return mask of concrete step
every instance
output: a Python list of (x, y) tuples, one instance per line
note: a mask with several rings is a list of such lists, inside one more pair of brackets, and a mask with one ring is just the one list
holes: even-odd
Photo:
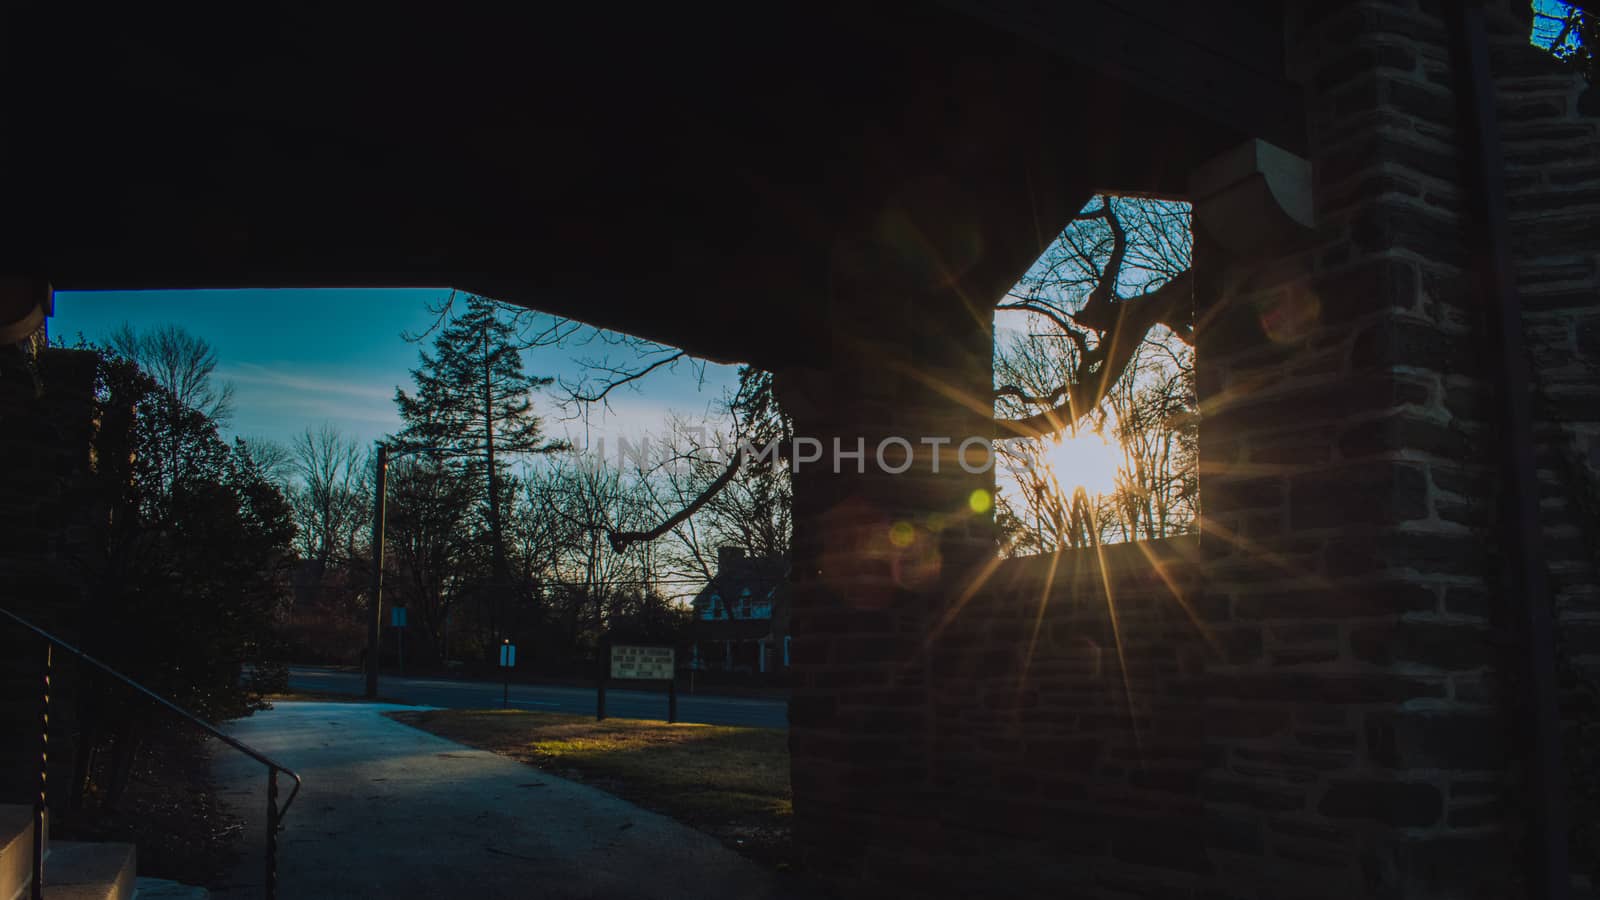
[(132, 900), (136, 878), (136, 854), (134, 845), (125, 843), (71, 842), (57, 841), (52, 844), (45, 861), (44, 894), (46, 900)]
[[(132, 844), (57, 841), (46, 845), (44, 896), (50, 900), (130, 900), (134, 895), (136, 855)], [(33, 811), (30, 805), (0, 804), (0, 900), (26, 900), (32, 880)]]
[(31, 806), (20, 804), (0, 804), (0, 900), (14, 900), (25, 895), (30, 884), (32, 872), (33, 810)]

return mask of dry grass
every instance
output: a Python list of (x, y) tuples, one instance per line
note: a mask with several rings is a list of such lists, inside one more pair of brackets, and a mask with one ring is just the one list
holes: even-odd
[(389, 713), (397, 720), (458, 742), (494, 752), (602, 789), (710, 833), (737, 850), (767, 864), (787, 868), (789, 859), (790, 780), (786, 733), (780, 730), (619, 719), (596, 722), (592, 717), (516, 710), (440, 710)]

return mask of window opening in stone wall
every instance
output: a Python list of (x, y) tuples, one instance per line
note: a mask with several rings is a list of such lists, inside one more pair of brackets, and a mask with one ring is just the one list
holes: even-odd
[(1004, 554), (1021, 556), (1107, 543), (1155, 539), (1198, 530), (1197, 436), (1198, 420), (1194, 373), (1190, 206), (1178, 201), (1102, 195), (1091, 199), (997, 307), (995, 326), (996, 416), (1018, 436), (996, 442), (999, 526)]
[(1600, 70), (1595, 51), (1600, 45), (1600, 16), (1559, 0), (1534, 0), (1530, 42), (1575, 68), (1593, 85)]

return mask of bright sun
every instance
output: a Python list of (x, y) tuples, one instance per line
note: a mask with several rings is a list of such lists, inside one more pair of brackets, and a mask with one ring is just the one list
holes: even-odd
[(1117, 472), (1124, 459), (1120, 449), (1093, 432), (1083, 431), (1076, 435), (1062, 434), (1058, 442), (1050, 438), (1044, 439), (1044, 460), (1054, 474), (1063, 492), (1070, 497), (1080, 485), (1091, 495), (1112, 493), (1115, 489)]

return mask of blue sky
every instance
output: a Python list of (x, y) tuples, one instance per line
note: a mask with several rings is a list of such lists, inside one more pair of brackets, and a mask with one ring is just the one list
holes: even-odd
[[(442, 289), (290, 290), (105, 292), (59, 292), (49, 330), (53, 341), (70, 344), (80, 335), (96, 343), (124, 321), (140, 329), (173, 322), (211, 343), (217, 353), (221, 378), (234, 386), (236, 411), (226, 433), (285, 442), (307, 427), (329, 422), (366, 444), (400, 428), (392, 397), (397, 386), (411, 387), (410, 372), (423, 345), (408, 343), (401, 334), (422, 332), (435, 320), (427, 305), (449, 295)], [(668, 413), (699, 418), (736, 382), (735, 367), (706, 364), (702, 369), (687, 365), (652, 374), (639, 388), (620, 391), (608, 410), (593, 411), (588, 422), (567, 418), (548, 397), (535, 399), (550, 434), (567, 436), (580, 444), (595, 439), (662, 431)], [(582, 372), (580, 361), (602, 353), (593, 343), (588, 346), (537, 349), (526, 354), (529, 372), (576, 379)]]
[[(1530, 41), (1534, 45), (1542, 48), (1549, 49), (1555, 38), (1560, 36), (1562, 20), (1571, 12), (1571, 5), (1560, 0), (1534, 0), (1532, 5), (1535, 15)], [(1562, 44), (1569, 46), (1576, 42), (1576, 36), (1568, 34)]]

